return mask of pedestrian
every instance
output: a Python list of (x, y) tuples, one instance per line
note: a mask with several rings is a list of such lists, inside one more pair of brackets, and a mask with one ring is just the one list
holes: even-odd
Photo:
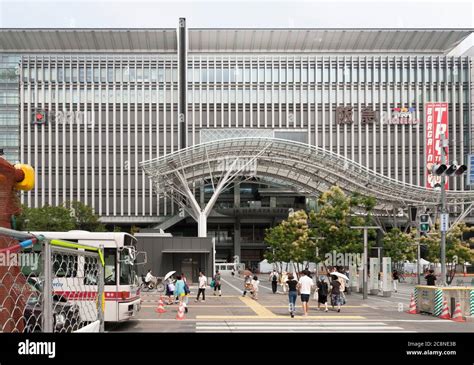
[(245, 297), (247, 291), (251, 291), (252, 289), (252, 279), (251, 275), (246, 275), (244, 279), (244, 288), (243, 295), (241, 296)]
[[(185, 287), (186, 285), (184, 281), (181, 276), (182, 275), (178, 275), (177, 278), (177, 280), (175, 284), (175, 294), (178, 298), (180, 304), (183, 303), (186, 305), (185, 297), (187, 296)], [(185, 310), (186, 314), (188, 312), (187, 307), (188, 306), (185, 306)]]
[(173, 282), (172, 278), (168, 278), (168, 283), (166, 287), (166, 296), (168, 296), (168, 305), (169, 305), (173, 304), (173, 300), (175, 288), (174, 282)]
[(341, 293), (341, 284), (337, 276), (333, 275), (331, 275), (331, 303), (334, 310), (334, 306), (337, 306), (337, 312), (340, 312), (340, 308), (342, 304)]
[(318, 309), (321, 310), (321, 304), (325, 304), (325, 312), (328, 312), (327, 298), (329, 290), (328, 285), (326, 281), (324, 276), (321, 276), (319, 280), (317, 281), (318, 301)]
[(426, 281), (428, 286), (435, 286), (436, 278), (435, 274), (434, 276), (434, 271), (435, 270), (431, 269), (428, 271), (428, 275), (425, 276)]
[(294, 318), (295, 310), (296, 312), (296, 307), (297, 289), (298, 281), (295, 280), (293, 275), (294, 274), (290, 273), (287, 280), (285, 284), (288, 285), (289, 310), (290, 312), (291, 318)]
[(278, 272), (274, 269), (271, 273), (269, 279), (269, 281), (271, 281), (273, 295), (274, 294), (277, 292), (277, 286), (279, 277)]
[(251, 294), (253, 299), (258, 300), (259, 283), (260, 283), (257, 276), (255, 275), (252, 280), (251, 282), (252, 288)]
[(235, 275), (235, 268), (232, 268), (232, 271), (231, 274), (233, 278)]
[(281, 285), (283, 293), (286, 293), (288, 285), (287, 282), (289, 278), (288, 272), (284, 271), (283, 270), (280, 281), (280, 285)]
[(215, 296), (216, 295), (216, 291), (218, 291), (219, 296), (222, 296), (221, 287), (221, 275), (218, 269), (216, 272), (216, 273), (213, 278), (215, 283), (214, 286), (214, 291), (213, 295)]
[(199, 274), (198, 283), (199, 281), (198, 288), (198, 292), (195, 302), (198, 302), (201, 294), (202, 294), (202, 300), (204, 303), (205, 299), (205, 292), (207, 284), (207, 278), (203, 272), (200, 272)]
[(338, 282), (339, 280), (340, 286), (340, 294), (341, 304), (346, 304), (346, 300), (344, 292), (345, 292), (346, 287), (346, 283), (345, 279), (341, 277), (337, 277)]
[(393, 283), (393, 287), (395, 294), (397, 291), (397, 287), (399, 280), (399, 274), (397, 270), (393, 270), (392, 275)]
[(311, 290), (313, 286), (313, 281), (310, 276), (310, 274), (308, 270), (304, 270), (298, 282), (298, 287), (301, 297), (303, 311), (303, 315), (306, 316), (308, 315), (308, 303), (310, 298)]

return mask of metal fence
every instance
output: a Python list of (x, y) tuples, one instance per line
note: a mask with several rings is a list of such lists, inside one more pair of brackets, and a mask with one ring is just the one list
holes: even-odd
[(28, 233), (0, 228), (0, 332), (100, 332), (104, 330), (104, 262), (101, 248), (57, 240), (52, 240), (42, 236), (36, 237)]

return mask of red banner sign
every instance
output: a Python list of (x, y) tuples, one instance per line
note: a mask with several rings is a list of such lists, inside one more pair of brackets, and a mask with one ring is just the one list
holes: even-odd
[[(441, 182), (441, 176), (432, 175), (430, 171), (433, 165), (441, 163), (441, 135), (444, 134), (446, 139), (448, 138), (448, 102), (431, 102), (426, 104), (426, 139), (425, 143), (426, 149), (426, 162), (427, 172), (426, 187), (430, 188), (434, 188), (436, 184)], [(448, 160), (447, 149), (446, 150), (446, 162)], [(448, 187), (448, 183), (446, 180), (446, 190)]]

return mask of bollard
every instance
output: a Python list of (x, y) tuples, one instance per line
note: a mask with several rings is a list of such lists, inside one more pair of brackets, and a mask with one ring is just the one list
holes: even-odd
[(474, 289), (471, 289), (470, 292), (470, 313), (471, 317), (474, 317)]

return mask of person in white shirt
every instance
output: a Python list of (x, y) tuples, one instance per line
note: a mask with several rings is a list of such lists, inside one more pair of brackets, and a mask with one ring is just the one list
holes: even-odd
[(298, 282), (298, 288), (300, 292), (304, 316), (308, 316), (308, 304), (311, 292), (311, 290), (314, 285), (312, 278), (310, 277), (310, 273), (308, 270), (304, 270)]
[(251, 290), (252, 297), (253, 299), (258, 300), (258, 299), (259, 281), (257, 276), (254, 276), (252, 282), (251, 280), (252, 288), (252, 292)]
[(201, 294), (202, 293), (202, 300), (204, 303), (205, 299), (205, 291), (207, 284), (207, 278), (202, 271), (199, 274), (199, 279), (198, 293), (195, 301), (198, 302)]
[(149, 270), (148, 271), (145, 278), (145, 282), (146, 284), (150, 283), (153, 278), (153, 276), (151, 272), (151, 269)]

